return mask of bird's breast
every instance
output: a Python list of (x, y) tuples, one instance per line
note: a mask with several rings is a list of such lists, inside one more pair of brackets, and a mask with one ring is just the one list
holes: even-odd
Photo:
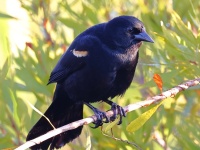
[(127, 49), (122, 53), (116, 53), (115, 56), (116, 56), (118, 60), (121, 65), (125, 65), (135, 61), (135, 59), (137, 59), (138, 52), (138, 48), (136, 47), (131, 47)]

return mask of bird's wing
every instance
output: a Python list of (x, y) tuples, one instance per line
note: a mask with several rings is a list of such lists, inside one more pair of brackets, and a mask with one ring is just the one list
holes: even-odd
[(90, 53), (88, 52), (95, 48), (94, 42), (95, 44), (98, 38), (91, 36), (81, 36), (83, 37), (76, 38), (72, 44), (64, 54), (58, 62), (51, 74), (50, 77), (48, 84), (56, 82), (58, 83), (62, 81), (68, 77), (69, 75), (78, 70), (79, 70), (85, 66)]

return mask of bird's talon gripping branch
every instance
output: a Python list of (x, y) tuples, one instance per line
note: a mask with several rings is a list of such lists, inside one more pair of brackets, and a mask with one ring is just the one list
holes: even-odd
[[(85, 103), (88, 107), (92, 109), (94, 113), (97, 118), (98, 119), (94, 122), (95, 126), (91, 128), (98, 128), (98, 127), (103, 125), (103, 123), (107, 123), (111, 121), (110, 120), (106, 115), (106, 113), (99, 110), (90, 104), (89, 103)], [(102, 120), (105, 118), (105, 121)]]
[(114, 114), (110, 119), (110, 121), (114, 121), (117, 117), (117, 114), (119, 114), (120, 119), (118, 123), (119, 126), (122, 122), (122, 117), (126, 117), (126, 114), (123, 108), (115, 103), (107, 99), (108, 100), (104, 100), (104, 102), (105, 102), (110, 105), (111, 105), (111, 110), (113, 110)]
[(112, 109), (114, 113), (113, 116), (109, 119), (112, 121), (114, 121), (117, 117), (117, 105), (114, 103), (112, 103), (111, 107), (111, 111)]
[(118, 112), (120, 119), (118, 123), (119, 126), (122, 122), (122, 117), (126, 117), (126, 115), (124, 109), (120, 106), (115, 103), (112, 103), (111, 108), (112, 111), (113, 109), (114, 114), (111, 118), (110, 120), (113, 121), (115, 120), (117, 116), (117, 112)]

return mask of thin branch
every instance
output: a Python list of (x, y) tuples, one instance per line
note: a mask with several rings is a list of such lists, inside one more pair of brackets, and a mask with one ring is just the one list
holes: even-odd
[(111, 130), (111, 134), (113, 135), (109, 135), (103, 132), (102, 129), (101, 130), (102, 132), (101, 132), (103, 135), (113, 139), (117, 141), (120, 141), (128, 144), (133, 146), (138, 150), (142, 150), (138, 145), (133, 142), (129, 142), (131, 141), (121, 139), (114, 136), (113, 134), (112, 127)]
[[(160, 102), (160, 101), (169, 97), (173, 97), (178, 93), (189, 88), (190, 87), (198, 85), (200, 82), (200, 78), (198, 78), (196, 79), (187, 81), (171, 89), (149, 99), (129, 105), (124, 107), (125, 112), (127, 113), (140, 108), (143, 107), (144, 107)], [(14, 150), (24, 150), (32, 146), (40, 143), (50, 138), (67, 131), (70, 130), (76, 129), (77, 127), (89, 124), (97, 120), (96, 116), (93, 115), (93, 116), (76, 121), (66, 125), (50, 131), (45, 134), (25, 143)], [(112, 110), (106, 112), (106, 116), (110, 117), (114, 114)]]

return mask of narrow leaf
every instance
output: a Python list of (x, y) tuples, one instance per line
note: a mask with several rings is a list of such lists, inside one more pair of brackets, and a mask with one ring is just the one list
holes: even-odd
[(145, 112), (137, 118), (130, 123), (127, 127), (126, 130), (129, 132), (134, 132), (143, 126), (147, 120), (149, 120), (150, 117), (154, 114), (157, 109), (162, 103), (163, 101), (161, 102), (152, 108)]
[(162, 79), (159, 74), (154, 74), (153, 78), (154, 82), (158, 85), (157, 86), (161, 92), (162, 93), (163, 84)]
[(120, 118), (118, 118), (120, 117), (116, 118), (113, 122), (109, 123), (106, 127), (102, 129), (102, 132), (106, 133), (112, 129), (110, 128), (112, 128), (118, 123)]
[(91, 150), (91, 144), (92, 146), (91, 142), (91, 139), (89, 134), (87, 135), (86, 146), (86, 150)]
[(49, 119), (41, 112), (28, 101), (26, 101), (33, 110), (34, 110), (39, 114), (45, 118), (54, 129), (56, 129)]
[(18, 19), (14, 17), (4, 13), (0, 12), (0, 18), (7, 19)]
[(1, 80), (5, 80), (5, 78), (9, 70), (10, 66), (9, 58), (7, 58), (2, 68), (0, 73), (1, 77), (0, 76)]

